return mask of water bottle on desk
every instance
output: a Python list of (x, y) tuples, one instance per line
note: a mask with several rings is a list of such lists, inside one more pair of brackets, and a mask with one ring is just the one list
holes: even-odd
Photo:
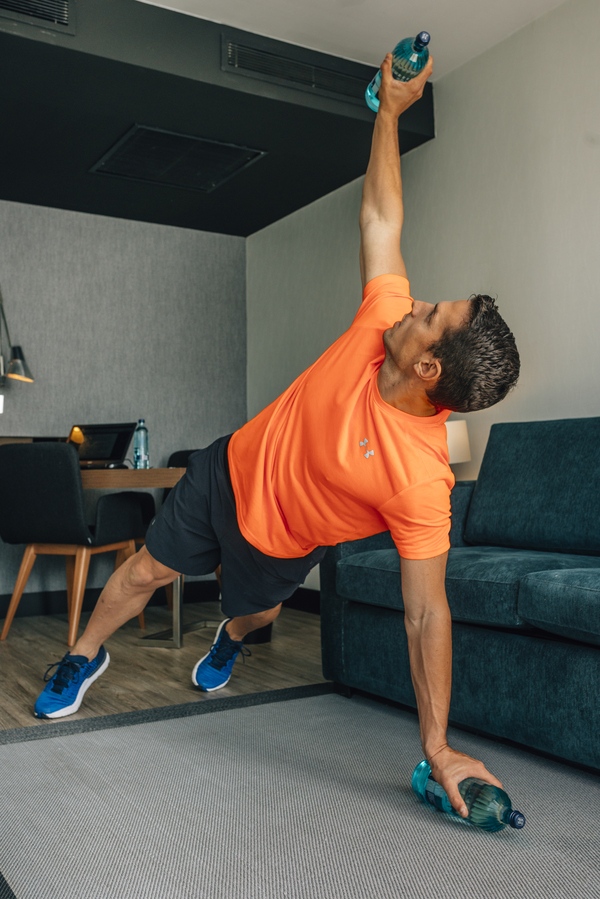
[[(395, 79), (401, 81), (408, 81), (418, 75), (428, 62), (429, 56), (428, 45), (431, 37), (428, 32), (422, 31), (414, 38), (405, 38), (398, 43), (393, 51), (392, 68), (392, 73)], [(368, 107), (377, 113), (379, 107), (379, 100), (377, 96), (381, 83), (381, 69), (376, 74), (366, 89), (365, 96)]]
[(459, 783), (458, 788), (468, 810), (468, 818), (462, 818), (451, 804), (445, 791), (431, 776), (431, 769), (427, 761), (423, 760), (415, 768), (412, 777), (412, 787), (416, 795), (439, 810), (482, 829), (492, 832), (504, 829), (506, 825), (518, 829), (525, 825), (525, 816), (520, 812), (512, 809), (511, 801), (505, 791), (491, 784), (476, 778), (468, 778)]
[(140, 419), (134, 433), (133, 464), (134, 469), (149, 469), (149, 444), (148, 431), (145, 425), (145, 419)]

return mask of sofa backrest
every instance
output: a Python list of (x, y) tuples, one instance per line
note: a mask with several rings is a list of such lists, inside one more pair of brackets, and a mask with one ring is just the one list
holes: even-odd
[(469, 509), (464, 535), (465, 541), (477, 545), (491, 545), (594, 555), (600, 555), (600, 417), (578, 419), (498, 424), (493, 424)]

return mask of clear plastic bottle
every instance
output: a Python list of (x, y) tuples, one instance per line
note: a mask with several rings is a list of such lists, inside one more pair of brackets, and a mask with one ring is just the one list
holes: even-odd
[[(396, 80), (408, 81), (415, 77), (424, 68), (429, 58), (428, 46), (431, 37), (428, 32), (422, 31), (414, 38), (405, 38), (398, 43), (393, 51), (392, 74)], [(377, 96), (381, 83), (381, 69), (376, 74), (366, 89), (365, 96), (366, 102), (370, 109), (377, 112), (379, 108), (379, 100)]]
[(467, 778), (457, 786), (469, 813), (466, 819), (459, 815), (452, 806), (445, 791), (431, 776), (431, 770), (428, 762), (424, 759), (415, 767), (412, 777), (412, 787), (416, 795), (439, 810), (485, 830), (492, 832), (504, 829), (506, 825), (518, 829), (525, 825), (525, 817), (521, 812), (513, 810), (510, 799), (504, 790), (477, 778)]
[(145, 425), (145, 419), (140, 419), (134, 433), (133, 462), (134, 469), (149, 469), (149, 442), (148, 431)]

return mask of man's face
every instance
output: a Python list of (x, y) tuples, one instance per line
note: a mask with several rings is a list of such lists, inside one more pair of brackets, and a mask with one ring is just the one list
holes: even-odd
[(429, 347), (439, 339), (447, 329), (459, 329), (467, 322), (470, 308), (470, 300), (440, 302), (435, 305), (415, 300), (411, 311), (383, 333), (383, 340), (386, 356), (391, 357), (400, 370), (408, 370), (426, 355)]

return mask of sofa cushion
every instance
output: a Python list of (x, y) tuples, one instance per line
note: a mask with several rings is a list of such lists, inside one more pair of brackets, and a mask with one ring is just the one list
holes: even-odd
[(600, 418), (592, 418), (504, 424), (493, 424), (469, 509), (464, 536), (467, 543), (564, 552), (600, 554), (600, 456), (597, 449), (600, 444)]
[(547, 631), (595, 645), (600, 645), (600, 563), (596, 569), (586, 568), (578, 568), (569, 570), (536, 572), (528, 575), (521, 581), (517, 608), (522, 618), (534, 625)]
[[(518, 613), (519, 580), (532, 572), (558, 569), (583, 568), (598, 569), (599, 563), (597, 558), (559, 553), (549, 553), (494, 547), (457, 547), (449, 551), (446, 575), (446, 590), (452, 618), (457, 621), (513, 628), (528, 628), (530, 624)], [(337, 563), (336, 586), (339, 596), (369, 604), (403, 610), (400, 570), (400, 558), (397, 551), (387, 549), (359, 553), (342, 559)]]

